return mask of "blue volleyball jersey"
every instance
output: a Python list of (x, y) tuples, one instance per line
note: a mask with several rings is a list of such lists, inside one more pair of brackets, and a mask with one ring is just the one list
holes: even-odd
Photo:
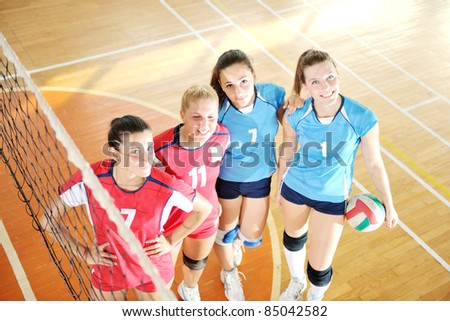
[(330, 124), (324, 124), (319, 121), (314, 110), (312, 98), (306, 100), (303, 108), (298, 109), (288, 117), (289, 123), (296, 132), (300, 147), (289, 164), (283, 180), (288, 187), (309, 198), (318, 201), (341, 202), (347, 199), (350, 194), (354, 170), (354, 161), (361, 138), (369, 132), (378, 121), (374, 113), (363, 105), (347, 97), (342, 96), (342, 103), (340, 109)]
[(219, 177), (224, 180), (236, 182), (254, 182), (271, 176), (276, 168), (276, 161), (275, 138), (279, 125), (277, 116), (277, 112), (284, 102), (285, 92), (284, 88), (271, 83), (255, 83), (256, 97), (252, 111), (248, 113), (243, 113), (233, 106), (227, 98), (220, 107), (218, 122), (227, 127), (230, 133), (230, 147), (226, 150), (221, 167)]

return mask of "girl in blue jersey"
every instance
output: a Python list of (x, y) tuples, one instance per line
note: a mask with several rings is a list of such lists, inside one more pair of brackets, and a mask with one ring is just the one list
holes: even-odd
[(299, 57), (294, 84), (294, 93), (299, 96), (303, 87), (310, 95), (302, 108), (283, 118), (283, 146), (280, 150), (278, 180), (280, 188), (276, 198), (283, 211), (285, 227), (283, 241), (285, 254), (291, 276), (291, 280), (288, 287), (280, 296), (280, 300), (297, 300), (306, 287), (306, 276), (304, 270), (306, 251), (304, 246), (308, 235), (310, 239), (308, 256), (307, 273), (311, 286), (307, 296), (307, 300), (321, 300), (330, 284), (332, 276), (332, 261), (340, 238), (344, 223), (345, 205), (350, 193), (353, 176), (355, 156), (360, 142), (366, 166), (386, 208), (386, 228), (393, 228), (398, 223), (398, 216), (393, 204), (388, 178), (380, 152), (378, 120), (372, 111), (355, 101), (340, 94), (340, 79), (334, 60), (325, 52), (314, 50), (307, 50)]
[[(222, 207), (222, 214), (219, 221), (219, 228), (216, 239), (215, 250), (222, 267), (221, 279), (224, 284), (226, 297), (230, 300), (245, 300), (244, 295), (237, 268), (242, 257), (241, 244), (251, 248), (259, 246), (262, 241), (262, 235), (268, 215), (271, 177), (276, 169), (276, 157), (274, 143), (279, 124), (284, 112), (283, 106), (285, 94), (285, 89), (272, 83), (255, 83), (255, 72), (247, 55), (239, 50), (229, 50), (220, 56), (213, 70), (210, 84), (216, 91), (219, 97), (219, 122), (227, 127), (230, 133), (230, 145), (225, 153), (216, 187), (220, 203)], [(300, 101), (290, 100), (292, 106), (297, 106)]]

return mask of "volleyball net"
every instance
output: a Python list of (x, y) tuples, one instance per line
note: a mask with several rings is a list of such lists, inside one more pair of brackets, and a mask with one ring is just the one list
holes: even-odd
[[(85, 185), (91, 189), (94, 196), (102, 208), (106, 210), (110, 220), (116, 224), (120, 236), (129, 244), (130, 252), (137, 256), (144, 272), (151, 277), (163, 300), (174, 300), (174, 295), (167, 290), (157, 271), (146, 256), (134, 235), (125, 225), (124, 221), (108, 192), (103, 188), (87, 162), (59, 120), (2, 34), (0, 32), (0, 157), (17, 190), (18, 199), (23, 202), (25, 211), (31, 218), (33, 228), (42, 235), (43, 243), (47, 248), (51, 258), (59, 271), (61, 277), (72, 297), (76, 300), (100, 300), (93, 292), (90, 280), (90, 267), (81, 257), (81, 253), (77, 253), (77, 247), (67, 245), (67, 233), (48, 233), (49, 229), (59, 231), (62, 225), (80, 244), (90, 245), (95, 242), (92, 228), (85, 208), (81, 206), (67, 209), (59, 204), (58, 187), (69, 179), (76, 170), (81, 171)], [(48, 218), (46, 226), (42, 226), (39, 220), (44, 215)], [(65, 212), (49, 214), (50, 209)], [(57, 224), (53, 218), (56, 214), (59, 219)]]

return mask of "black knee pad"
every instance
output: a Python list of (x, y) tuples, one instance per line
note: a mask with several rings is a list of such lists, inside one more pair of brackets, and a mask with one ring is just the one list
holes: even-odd
[(308, 278), (313, 285), (318, 286), (323, 286), (327, 285), (331, 282), (332, 274), (332, 268), (331, 264), (330, 267), (325, 270), (321, 271), (318, 271), (312, 268), (309, 262), (308, 262), (307, 266), (307, 270)]
[(298, 251), (300, 251), (304, 246), (307, 240), (307, 236), (308, 234), (307, 232), (301, 236), (297, 238), (290, 237), (284, 230), (283, 239), (283, 244), (286, 249), (293, 252)]
[(206, 258), (199, 260), (194, 260), (186, 256), (184, 252), (183, 253), (183, 262), (185, 266), (192, 270), (199, 270), (203, 269), (206, 265), (208, 259), (208, 255)]

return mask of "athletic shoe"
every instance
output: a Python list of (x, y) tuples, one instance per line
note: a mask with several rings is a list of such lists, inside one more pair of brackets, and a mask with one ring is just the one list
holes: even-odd
[(229, 301), (245, 301), (244, 293), (239, 274), (241, 274), (245, 277), (242, 272), (238, 272), (238, 270), (236, 267), (230, 271), (226, 271), (222, 269), (220, 275), (221, 280), (224, 285), (225, 289), (225, 295)]
[(186, 285), (184, 281), (183, 281), (179, 284), (178, 288), (178, 292), (183, 301), (201, 301), (201, 300), (197, 283), (194, 287), (190, 287)]
[(306, 278), (302, 281), (298, 279), (291, 279), (289, 284), (287, 288), (282, 292), (279, 298), (280, 301), (296, 301), (304, 291), (306, 288)]
[(244, 247), (243, 242), (238, 238), (237, 238), (232, 242), (233, 250), (233, 262), (235, 267), (239, 266), (241, 264), (243, 255)]
[(324, 295), (320, 296), (316, 296), (311, 293), (311, 291), (308, 291), (307, 296), (307, 301), (322, 301), (323, 297), (324, 297)]

